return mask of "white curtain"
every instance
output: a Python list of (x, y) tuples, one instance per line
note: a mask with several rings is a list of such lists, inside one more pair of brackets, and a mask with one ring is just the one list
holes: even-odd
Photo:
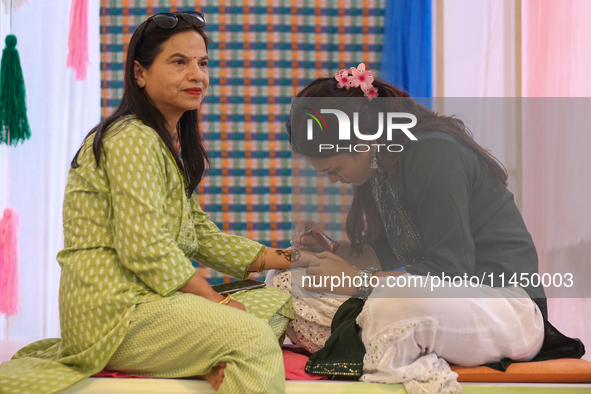
[(515, 97), (515, 45), (514, 0), (444, 0), (443, 5), (443, 41), (444, 60), (442, 65), (444, 73), (444, 97)]
[[(464, 115), (477, 140), (504, 163), (510, 173), (510, 190), (517, 192), (517, 174), (522, 170), (522, 194), (516, 196), (540, 257), (540, 271), (552, 273), (576, 272), (577, 291), (590, 280), (591, 264), (591, 209), (589, 204), (591, 156), (587, 153), (591, 135), (582, 116), (589, 107), (590, 99), (580, 98), (591, 96), (591, 55), (588, 49), (591, 42), (591, 3), (587, 0), (522, 0), (521, 21), (515, 20), (515, 0), (444, 0), (443, 5), (443, 44), (444, 61), (435, 65), (443, 68), (444, 97), (505, 97), (506, 112), (502, 111), (500, 103), (492, 99), (485, 105), (477, 105), (482, 99), (474, 100), (474, 110)], [(549, 302), (549, 320), (566, 335), (580, 338), (591, 348), (591, 321), (588, 315), (591, 298), (550, 298)], [(524, 97), (580, 97), (569, 102), (547, 99), (543, 102), (525, 98), (523, 108), (519, 108), (523, 121), (518, 127), (522, 129), (522, 151), (515, 150), (519, 138), (515, 133), (515, 103), (508, 99), (516, 95), (515, 28), (521, 22), (522, 93)], [(466, 101), (446, 99), (443, 110), (447, 114), (455, 113), (454, 103), (462, 103), (458, 108), (466, 108)], [(489, 117), (495, 113), (503, 115), (505, 126), (499, 128), (499, 119)], [(557, 114), (564, 115), (564, 119), (557, 120)], [(591, 360), (591, 351), (584, 358)]]
[[(435, 21), (435, 38), (441, 33), (443, 37), (443, 59), (435, 62), (435, 73), (438, 68), (443, 70), (443, 99), (438, 99), (437, 111), (450, 115), (459, 115), (473, 133), (476, 141), (487, 149), (505, 165), (509, 174), (509, 187), (516, 195), (518, 203), (520, 198), (517, 179), (518, 157), (515, 149), (517, 137), (515, 102), (511, 98), (516, 96), (515, 77), (516, 73), (515, 58), (515, 0), (445, 0), (443, 4), (442, 26)], [(479, 98), (474, 100), (465, 98)]]
[[(28, 117), (32, 135), (31, 140), (10, 149), (10, 205), (18, 211), (20, 218), (19, 238), (20, 252), (19, 266), (20, 276), (21, 313), (17, 315), (9, 329), (9, 338), (17, 340), (35, 340), (48, 337), (59, 337), (58, 294), (60, 271), (55, 255), (63, 247), (62, 214), (63, 194), (70, 162), (87, 132), (100, 120), (99, 0), (89, 0), (89, 45), (90, 63), (87, 81), (74, 81), (74, 71), (66, 68), (67, 44), (71, 0), (32, 0), (13, 15), (12, 30), (18, 40), (17, 44), (26, 85)], [(4, 144), (0, 148), (0, 209), (4, 209), (6, 204), (7, 172), (7, 148)], [(9, 32), (9, 16), (2, 13), (0, 29), (3, 47), (5, 37)], [(0, 339), (6, 339), (6, 326), (4, 317), (0, 315)]]

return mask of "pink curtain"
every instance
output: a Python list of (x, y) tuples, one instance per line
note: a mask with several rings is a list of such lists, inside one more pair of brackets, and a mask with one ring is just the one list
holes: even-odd
[[(538, 250), (541, 272), (556, 273), (574, 273), (575, 288), (562, 296), (576, 295), (580, 298), (552, 298), (548, 299), (550, 321), (566, 335), (580, 338), (591, 350), (591, 299), (587, 293), (591, 283), (591, 129), (588, 118), (591, 111), (591, 12), (591, 0), (522, 0), (522, 19), (523, 103), (523, 215)], [(591, 360), (591, 355), (587, 354), (584, 358)]]

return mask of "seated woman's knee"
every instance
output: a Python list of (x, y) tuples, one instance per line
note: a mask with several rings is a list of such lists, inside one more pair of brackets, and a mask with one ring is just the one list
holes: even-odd
[(387, 299), (371, 300), (371, 302), (377, 301), (374, 306), (375, 310), (388, 310), (392, 311), (392, 316), (396, 318), (396, 320), (403, 320), (419, 318), (429, 318), (436, 319), (443, 314), (445, 315), (450, 308), (454, 308), (449, 299), (441, 298), (391, 298)]
[(253, 341), (273, 341), (277, 344), (277, 339), (271, 328), (266, 320), (257, 317), (252, 315), (249, 315), (248, 321), (236, 328), (241, 332), (243, 338), (249, 338)]

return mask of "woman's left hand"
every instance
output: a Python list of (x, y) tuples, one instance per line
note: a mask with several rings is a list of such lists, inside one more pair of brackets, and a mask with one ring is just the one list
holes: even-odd
[(315, 283), (322, 283), (322, 287), (304, 287), (308, 290), (316, 292), (328, 292), (346, 295), (353, 295), (357, 293), (356, 289), (353, 285), (353, 280), (358, 274), (358, 270), (342, 258), (327, 251), (320, 253), (314, 253), (318, 259), (311, 261), (306, 272), (307, 275), (317, 277)]
[(237, 301), (232, 299), (226, 305), (243, 311), (247, 311), (246, 310), (243, 304)]
[(300, 267), (309, 267), (310, 262), (318, 259), (317, 254), (302, 250), (290, 248), (291, 258), (291, 268)]

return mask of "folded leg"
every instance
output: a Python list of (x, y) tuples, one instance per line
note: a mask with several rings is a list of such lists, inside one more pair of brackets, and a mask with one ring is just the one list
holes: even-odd
[(106, 369), (147, 376), (169, 378), (186, 377), (207, 374), (214, 366), (226, 361), (225, 377), (219, 389), (219, 393), (277, 393), (285, 391), (284, 369), (281, 351), (276, 338), (267, 321), (235, 308), (217, 304), (200, 297), (189, 294), (179, 293), (158, 301), (137, 305), (126, 337), (109, 362)]

